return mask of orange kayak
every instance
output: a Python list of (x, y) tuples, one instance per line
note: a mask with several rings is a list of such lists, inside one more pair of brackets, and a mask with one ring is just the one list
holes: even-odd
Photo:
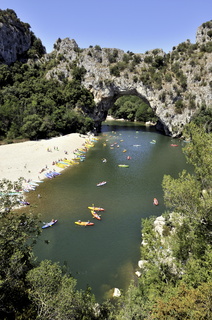
[(93, 206), (91, 207), (91, 206), (87, 208), (94, 211), (103, 211), (106, 209), (99, 207), (95, 207)]
[(91, 212), (92, 216), (98, 220), (101, 220), (101, 216), (93, 210), (91, 210)]

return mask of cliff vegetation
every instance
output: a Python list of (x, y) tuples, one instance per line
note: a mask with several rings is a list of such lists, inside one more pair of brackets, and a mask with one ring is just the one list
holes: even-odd
[(9, 141), (16, 139), (32, 139), (47, 138), (57, 135), (75, 132), (100, 131), (102, 122), (110, 111), (116, 109), (116, 117), (122, 117), (124, 112), (118, 110), (116, 101), (120, 98), (126, 100), (128, 95), (140, 97), (142, 106), (136, 115), (137, 107), (132, 106), (132, 98), (128, 99), (130, 103), (125, 104), (124, 117), (130, 120), (157, 120), (157, 128), (174, 137), (181, 135), (186, 124), (194, 120), (205, 127), (208, 133), (211, 129), (212, 73), (212, 21), (205, 22), (197, 30), (196, 42), (194, 45), (188, 40), (174, 47), (172, 51), (167, 54), (160, 49), (155, 49), (142, 54), (136, 54), (113, 48), (102, 48), (97, 45), (84, 49), (79, 48), (75, 40), (65, 39), (59, 39), (55, 42), (53, 52), (47, 55), (41, 40), (37, 38), (30, 29), (30, 25), (20, 21), (13, 9), (0, 10), (0, 138)]

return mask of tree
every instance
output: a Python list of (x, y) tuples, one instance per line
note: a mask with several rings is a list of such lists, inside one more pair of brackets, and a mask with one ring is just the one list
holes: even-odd
[(39, 130), (41, 126), (42, 122), (42, 119), (36, 114), (32, 115), (30, 115), (24, 118), (24, 123), (21, 129), (23, 136), (34, 140), (34, 139), (38, 139), (40, 136)]
[[(33, 260), (32, 247), (39, 232), (39, 230), (36, 216), (28, 215), (18, 212), (14, 213), (11, 209), (17, 202), (16, 196), (10, 196), (5, 204), (4, 196), (2, 206), (8, 206), (3, 211), (1, 208), (0, 219), (0, 284), (0, 319), (13, 319), (23, 312), (24, 308), (27, 314), (26, 310), (30, 308), (30, 304), (26, 290), (26, 273), (32, 268)], [(12, 183), (3, 179), (0, 184), (1, 190), (4, 194), (10, 195)]]
[(165, 175), (163, 179), (162, 185), (164, 192), (164, 199), (167, 206), (173, 210), (181, 213), (186, 216), (190, 216), (192, 219), (197, 217), (198, 212), (200, 204), (200, 200), (199, 196), (201, 192), (201, 184), (197, 181), (195, 177), (188, 173), (184, 170), (180, 175), (179, 173), (179, 178), (175, 179), (168, 175)]
[(23, 194), (16, 192), (22, 189), (22, 186), (23, 178), (20, 178), (18, 181), (12, 182), (10, 180), (4, 179), (0, 180), (0, 216), (2, 216), (7, 213), (11, 211), (13, 207), (15, 207), (20, 204), (20, 202), (23, 198)]
[(95, 311), (93, 306), (95, 301), (89, 289), (84, 292), (76, 290), (76, 280), (67, 274), (63, 275), (61, 267), (57, 263), (53, 263), (47, 260), (43, 260), (39, 266), (29, 271), (27, 278), (29, 285), (29, 297), (37, 307), (38, 319), (53, 319), (57, 320), (64, 319), (95, 319)]
[(212, 177), (212, 135), (205, 133), (203, 129), (199, 125), (199, 127), (192, 123), (186, 127), (184, 134), (191, 142), (189, 145), (184, 148), (184, 151), (188, 162), (194, 166), (195, 174), (197, 175), (197, 179), (201, 182), (202, 189), (206, 189), (210, 192)]
[(81, 82), (84, 78), (84, 76), (86, 73), (87, 72), (85, 68), (84, 67), (80, 67), (74, 64), (72, 72), (72, 76), (74, 80), (79, 81)]
[(211, 292), (212, 282), (202, 284), (197, 288), (190, 288), (183, 283), (177, 288), (161, 299), (158, 299), (156, 303), (153, 307), (150, 317), (148, 319), (160, 320), (177, 319), (200, 320), (200, 319), (209, 320), (211, 319), (211, 304), (212, 296)]

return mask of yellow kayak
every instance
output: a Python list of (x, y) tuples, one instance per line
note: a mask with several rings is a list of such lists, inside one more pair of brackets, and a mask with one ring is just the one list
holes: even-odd
[(86, 222), (82, 221), (78, 220), (80, 221), (76, 221), (75, 224), (83, 226), (90, 226), (95, 224), (89, 221)]

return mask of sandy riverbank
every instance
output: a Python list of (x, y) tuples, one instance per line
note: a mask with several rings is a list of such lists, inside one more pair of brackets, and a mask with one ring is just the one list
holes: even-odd
[[(45, 172), (54, 170), (58, 172), (64, 170), (52, 164), (54, 162), (64, 158), (71, 159), (74, 157), (74, 152), (77, 148), (81, 148), (88, 136), (77, 134), (79, 133), (73, 133), (67, 135), (46, 140), (33, 141), (29, 141), (21, 143), (17, 143), (6, 145), (0, 145), (0, 180), (5, 178), (11, 181), (17, 181), (21, 177), (27, 180), (41, 180), (45, 179)], [(43, 168), (45, 171), (41, 172)]]

